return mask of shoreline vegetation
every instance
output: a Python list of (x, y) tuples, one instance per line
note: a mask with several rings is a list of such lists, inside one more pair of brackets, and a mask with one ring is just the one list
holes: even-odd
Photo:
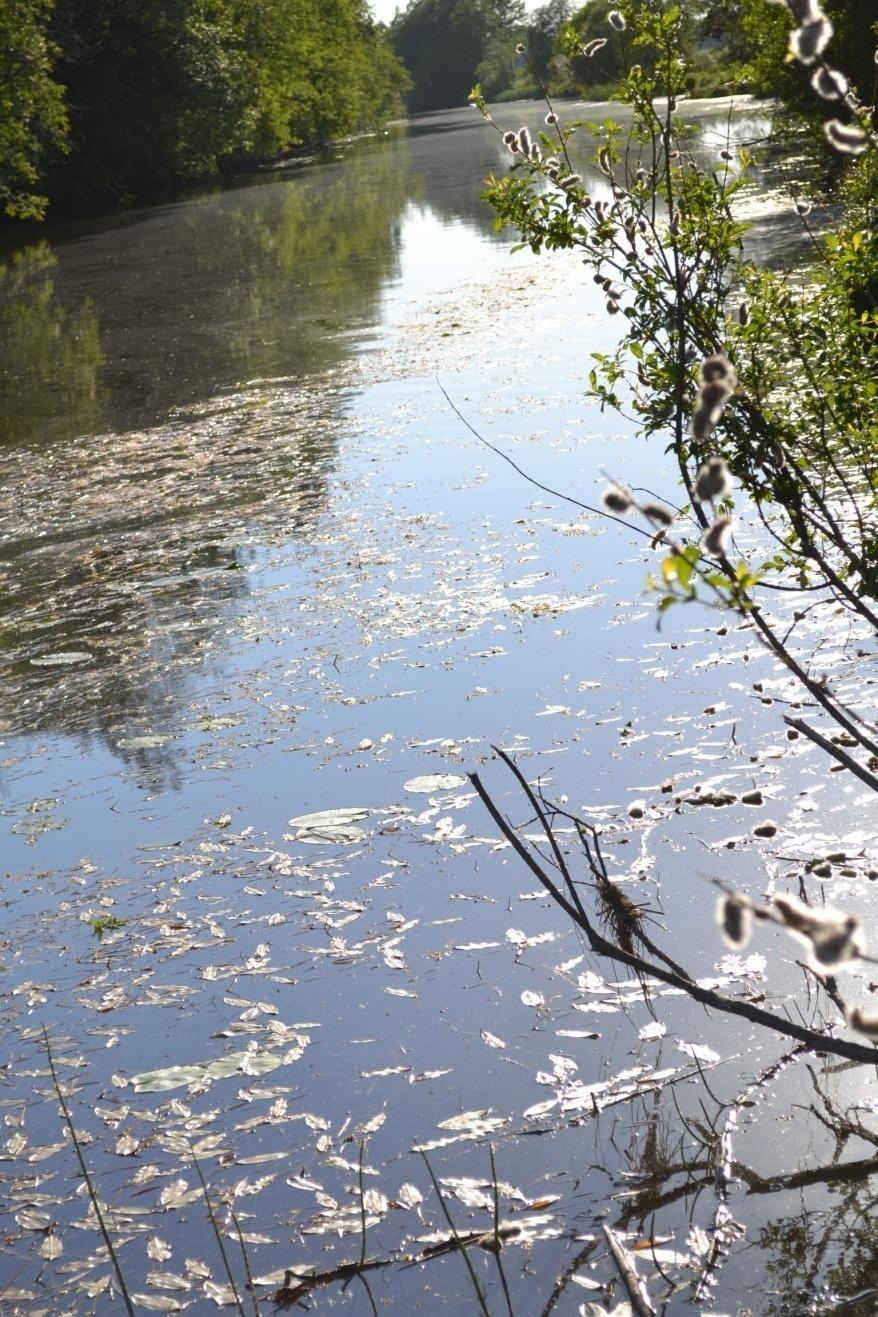
[[(0, 218), (17, 224), (82, 218), (181, 194), (193, 185), (248, 176), (386, 126), (401, 115), (463, 106), (475, 82), (488, 101), (505, 102), (552, 95), (599, 102), (619, 95), (629, 71), (618, 46), (605, 40), (609, 0), (591, 0), (579, 9), (569, 0), (551, 0), (528, 15), (523, 0), (411, 0), (388, 27), (373, 20), (367, 0), (268, 0), (244, 8), (228, 0), (173, 0), (141, 12), (127, 0), (0, 0)], [(781, 6), (766, 0), (700, 4), (679, 3), (683, 92), (694, 99), (746, 92), (782, 101), (785, 121), (813, 122), (820, 96), (794, 79), (784, 61), (786, 26)], [(832, 13), (853, 83), (863, 86), (863, 48), (856, 49), (854, 21)]]
[(264, 0), (258, 5), (239, 6), (230, 0), (173, 0), (144, 8), (122, 0), (0, 0), (0, 75), (5, 93), (0, 103), (0, 214), (13, 221), (84, 217), (122, 206), (166, 197), (198, 182), (241, 175), (304, 145), (333, 141), (379, 128), (401, 111), (410, 82), (381, 25), (372, 20), (365, 0)]

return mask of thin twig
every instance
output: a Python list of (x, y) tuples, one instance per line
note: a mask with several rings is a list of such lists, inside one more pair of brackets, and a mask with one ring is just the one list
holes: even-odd
[(500, 448), (489, 441), (477, 430), (455, 404), (439, 380), (437, 384), (452, 411), (474, 437), (506, 462), (526, 481), (535, 487), (548, 494), (583, 510), (616, 522), (649, 540), (653, 539), (654, 531), (647, 531), (621, 517), (616, 516), (604, 508), (599, 508), (583, 502), (566, 493), (560, 491), (546, 485), (529, 474)]
[(361, 1139), (359, 1145), (359, 1161), (358, 1178), (360, 1199), (361, 1235), (360, 1265), (364, 1265), (366, 1258), (367, 1230), (367, 1221), (364, 1191), (364, 1173), (363, 1168), (364, 1148), (365, 1140)]
[(861, 780), (874, 790), (876, 785), (875, 775), (864, 768), (850, 755), (839, 746), (829, 740), (801, 719), (784, 715), (784, 722), (805, 736), (829, 754)]
[(627, 1253), (611, 1228), (605, 1224), (602, 1228), (608, 1243), (610, 1250), (628, 1294), (632, 1309), (637, 1317), (655, 1317), (655, 1311), (646, 1294), (644, 1283), (639, 1277)]
[(584, 932), (592, 950), (597, 954), (627, 966), (637, 972), (682, 990), (695, 1000), (706, 1006), (741, 1017), (806, 1044), (810, 1050), (838, 1055), (854, 1061), (875, 1065), (878, 1060), (878, 1052), (875, 1048), (833, 1037), (795, 1023), (746, 1001), (726, 997), (696, 982), (633, 952), (626, 951), (600, 934), (587, 916), (582, 915), (540, 865), (499, 810), (476, 772), (468, 776), (502, 834), (552, 898)]

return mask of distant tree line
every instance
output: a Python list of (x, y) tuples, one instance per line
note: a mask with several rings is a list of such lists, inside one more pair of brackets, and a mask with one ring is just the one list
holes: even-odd
[[(522, 0), (411, 0), (390, 26), (391, 41), (414, 79), (407, 105), (414, 112), (465, 104), (470, 87), (478, 82), (489, 101), (538, 96), (541, 82), (554, 94), (600, 99), (617, 89), (624, 74), (622, 44), (607, 21), (615, 0), (591, 0), (581, 7), (570, 0), (550, 0), (528, 16)], [(790, 66), (787, 42), (793, 18), (785, 5), (766, 0), (669, 0), (662, 7), (681, 12), (681, 50), (689, 66), (686, 83), (690, 95), (699, 96), (748, 91), (779, 98), (789, 110), (820, 120), (820, 99)], [(863, 96), (870, 99), (876, 74), (872, 46), (861, 38), (878, 20), (878, 0), (825, 0), (823, 8), (835, 27), (835, 50)], [(609, 38), (599, 51), (587, 56), (582, 50), (598, 38)], [(516, 49), (521, 43), (527, 48), (526, 59)]]
[(410, 81), (381, 28), (372, 21), (366, 0), (0, 0), (0, 214), (23, 219), (41, 218), (49, 205), (60, 211), (81, 211), (160, 194), (191, 180), (213, 176), (278, 155), (299, 144), (331, 139), (378, 125), (399, 109)]

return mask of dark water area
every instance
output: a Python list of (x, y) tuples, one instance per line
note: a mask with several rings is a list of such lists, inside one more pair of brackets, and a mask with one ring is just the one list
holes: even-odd
[[(466, 776), (477, 769), (514, 819), (528, 815), (491, 748), (500, 744), (571, 813), (603, 827), (612, 877), (665, 928), (666, 947), (708, 982), (811, 1018), (822, 1009), (778, 937), (763, 930), (749, 957), (726, 955), (714, 925), (713, 875), (758, 891), (787, 875), (796, 857), (846, 849), (857, 859), (825, 886), (838, 905), (855, 890), (878, 831), (855, 784), (834, 780), (812, 750), (786, 742), (777, 707), (787, 689), (750, 633), (709, 612), (671, 611), (659, 629), (644, 583), (650, 560), (628, 532), (564, 501), (563, 492), (595, 506), (608, 474), (674, 499), (675, 476), (662, 450), (583, 398), (590, 353), (611, 348), (616, 332), (594, 283), (574, 257), (513, 255), (478, 195), (483, 177), (509, 163), (501, 142), (471, 110), (424, 116), (317, 162), (90, 226), (69, 226), (7, 254), (0, 269), (0, 870), (3, 880), (0, 1190), (7, 1247), (0, 1268), (0, 1306), (11, 1314), (113, 1314), (123, 1310), (52, 1083), (43, 1026), (138, 1312), (235, 1308), (192, 1158), (199, 1159), (238, 1284), (244, 1279), (240, 1226), (263, 1312), (291, 1267), (327, 1269), (359, 1258), (365, 1201), (368, 1258), (394, 1265), (311, 1293), (311, 1311), (479, 1312), (460, 1253), (423, 1254), (447, 1226), (419, 1148), (424, 1149), (460, 1232), (493, 1230), (492, 1144), (507, 1243), (500, 1256), (471, 1249), (490, 1312), (596, 1314), (624, 1302), (602, 1226), (622, 1232), (663, 1312), (786, 1314), (831, 1311), (832, 1296), (865, 1294), (845, 1311), (873, 1312), (872, 1149), (853, 1139), (841, 1159), (825, 1126), (800, 1114), (823, 1093), (871, 1103), (864, 1071), (799, 1057), (749, 1091), (784, 1055), (784, 1041), (714, 1018), (682, 996), (622, 979), (591, 955), (498, 836)], [(804, 239), (783, 187), (784, 163), (757, 175), (745, 198), (753, 247), (774, 263), (794, 259)], [(760, 106), (693, 105), (703, 154), (764, 134)], [(448, 405), (439, 384), (483, 435), (558, 494), (535, 488), (471, 435)], [(764, 808), (698, 806), (695, 787), (764, 792)], [(733, 1114), (732, 1180), (720, 1176), (719, 1140)], [(502, 128), (534, 120), (533, 105), (498, 108)], [(823, 658), (846, 660), (846, 635), (830, 634)], [(779, 823), (774, 839), (752, 835), (766, 813)]]

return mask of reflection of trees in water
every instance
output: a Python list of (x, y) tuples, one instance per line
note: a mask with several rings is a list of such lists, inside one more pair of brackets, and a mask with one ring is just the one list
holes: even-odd
[[(398, 218), (406, 200), (402, 141), (389, 145), (366, 144), (342, 162), (145, 213), (140, 219), (53, 250), (44, 242), (11, 258), (2, 276), (10, 299), (1, 307), (0, 440), (5, 446), (5, 495), (0, 527), (4, 550), (0, 629), (5, 679), (0, 687), (0, 720), (10, 732), (54, 731), (102, 736), (114, 749), (121, 734), (176, 729), (192, 666), (208, 653), (249, 594), (235, 544), (245, 535), (302, 535), (321, 506), (345, 404), (342, 392), (320, 386), (358, 343), (344, 331), (373, 322), (384, 283), (396, 267)], [(43, 667), (30, 660), (73, 650), (93, 655), (89, 663)], [(152, 762), (174, 755), (173, 745), (130, 756)], [(161, 421), (155, 429), (130, 429), (149, 418)], [(189, 415), (161, 425), (176, 407)], [(5, 405), (14, 392), (21, 406)]]
[[(756, 155), (745, 194), (746, 202), (759, 202), (762, 213), (754, 216), (748, 246), (762, 262), (777, 262), (807, 250), (809, 240), (784, 191), (793, 171), (802, 179), (801, 159), (792, 160), (784, 148), (760, 148), (770, 130), (770, 115), (758, 104), (738, 101), (734, 107), (729, 101), (681, 104), (680, 115), (693, 126), (691, 153), (701, 167), (715, 169), (721, 164), (719, 152), (727, 147), (736, 155), (739, 147), (748, 146)], [(462, 110), (420, 116), (409, 126), (411, 169), (420, 168), (432, 146), (432, 137), (441, 128), (447, 139), (445, 152), (424, 169), (424, 201), (437, 213), (451, 219), (465, 219), (486, 233), (491, 231), (494, 213), (479, 197), (483, 180), (492, 173), (502, 177), (515, 163), (498, 134), (473, 111)], [(581, 127), (567, 144), (574, 167), (583, 174), (595, 196), (609, 197), (609, 184), (594, 164), (595, 144), (589, 127)], [(617, 102), (586, 103), (558, 100), (557, 106), (562, 122), (583, 121), (600, 124), (609, 117), (625, 127), (630, 121), (630, 108)], [(492, 106), (495, 123), (502, 130), (517, 131), (524, 123), (534, 135), (544, 128), (545, 105), (536, 101)], [(514, 240), (510, 229), (498, 239), (510, 245)], [(777, 203), (763, 204), (772, 193)]]
[[(13, 449), (6, 460), (12, 494), (5, 531), (5, 564), (0, 609), (3, 675), (0, 681), (0, 722), (11, 734), (54, 731), (99, 736), (114, 748), (120, 735), (178, 730), (191, 670), (217, 649), (234, 616), (244, 611), (249, 595), (241, 538), (257, 534), (260, 538), (305, 536), (322, 507), (340, 422), (337, 399), (283, 386), (246, 393), (184, 425), (57, 445), (40, 463), (24, 448)], [(30, 660), (72, 652), (90, 654), (88, 662), (54, 666), (34, 665)]]
[[(791, 1158), (801, 1140), (776, 1137), (772, 1105), (753, 1102), (754, 1089), (744, 1088), (733, 1103), (720, 1101), (700, 1083), (693, 1095), (684, 1086), (647, 1095), (632, 1104), (609, 1141), (622, 1156), (623, 1178), (613, 1226), (642, 1240), (667, 1234), (680, 1252), (692, 1224), (698, 1225), (711, 1236), (717, 1204), (727, 1205), (719, 1185), (729, 1183), (728, 1207), (734, 1220), (744, 1223), (745, 1233), (730, 1247), (721, 1247), (712, 1275), (716, 1283), (714, 1306), (721, 1308), (734, 1298), (756, 1317), (800, 1317), (843, 1309), (859, 1317), (878, 1312), (878, 1220), (874, 1212), (876, 1178), (878, 1174), (878, 1135), (860, 1119), (867, 1106), (849, 1109), (828, 1093), (827, 1080), (812, 1073), (810, 1086), (817, 1101), (808, 1108), (800, 1103), (798, 1115), (807, 1119), (806, 1169), (766, 1169), (787, 1142)], [(743, 1100), (741, 1111), (753, 1109), (753, 1124), (746, 1138), (736, 1125), (728, 1148), (732, 1156), (725, 1181), (723, 1135), (730, 1111)], [(749, 1274), (770, 1278), (757, 1295), (739, 1287)], [(596, 1158), (604, 1168), (611, 1164), (609, 1149), (604, 1145)], [(835, 1302), (821, 1303), (819, 1288), (834, 1292)], [(662, 1293), (658, 1279), (652, 1286), (653, 1299)], [(762, 1254), (758, 1262), (747, 1256), (754, 1248)], [(583, 1264), (579, 1257), (565, 1278)], [(615, 1137), (623, 1131), (628, 1135), (623, 1143)], [(852, 1068), (850, 1075), (862, 1075), (862, 1068)]]
[(102, 360), (98, 324), (90, 296), (84, 295), (72, 306), (65, 305), (56, 288), (58, 258), (45, 240), (16, 252), (0, 265), (0, 446), (36, 435), (85, 430), (99, 425), (101, 413), (98, 398), (98, 376)]
[(52, 248), (46, 243), (21, 250), (0, 267), (0, 442), (73, 436), (95, 428), (118, 429), (163, 422), (171, 410), (199, 402), (247, 378), (309, 374), (330, 370), (352, 352), (348, 329), (373, 322), (385, 281), (394, 273), (397, 250), (396, 222), (406, 202), (405, 138), (362, 143), (344, 159), (151, 211)]
[[(397, 273), (399, 222), (413, 199), (442, 218), (466, 223), (487, 236), (492, 232), (492, 212), (479, 196), (486, 175), (506, 169), (512, 161), (497, 135), (470, 108), (420, 118), (407, 127), (345, 149), (343, 157), (128, 216), (114, 224), (64, 229), (54, 249), (45, 242), (19, 251), (0, 267), (0, 442), (37, 442), (93, 431), (163, 423), (172, 409), (188, 407), (246, 379), (326, 373), (348, 358), (355, 344), (351, 332), (374, 324), (385, 284)], [(695, 116), (718, 148), (730, 130), (733, 142), (759, 137), (766, 121), (751, 111), (729, 116), (727, 105), (715, 111), (699, 108)], [(540, 125), (543, 114), (537, 102), (496, 108), (500, 126)], [(591, 137), (585, 129), (574, 139), (576, 160), (591, 174)], [(626, 106), (595, 107), (590, 111), (625, 119)]]
[[(878, 1309), (878, 1223), (874, 1216), (875, 1193), (868, 1180), (878, 1174), (878, 1161), (874, 1157), (861, 1164), (859, 1183), (813, 1206), (802, 1200), (798, 1210), (763, 1227), (758, 1236), (758, 1246), (768, 1254), (767, 1271), (772, 1280), (763, 1313), (767, 1317), (798, 1317), (802, 1313), (838, 1311), (841, 1307), (855, 1317), (872, 1317)], [(818, 1286), (828, 1288), (825, 1306), (814, 1296)]]

